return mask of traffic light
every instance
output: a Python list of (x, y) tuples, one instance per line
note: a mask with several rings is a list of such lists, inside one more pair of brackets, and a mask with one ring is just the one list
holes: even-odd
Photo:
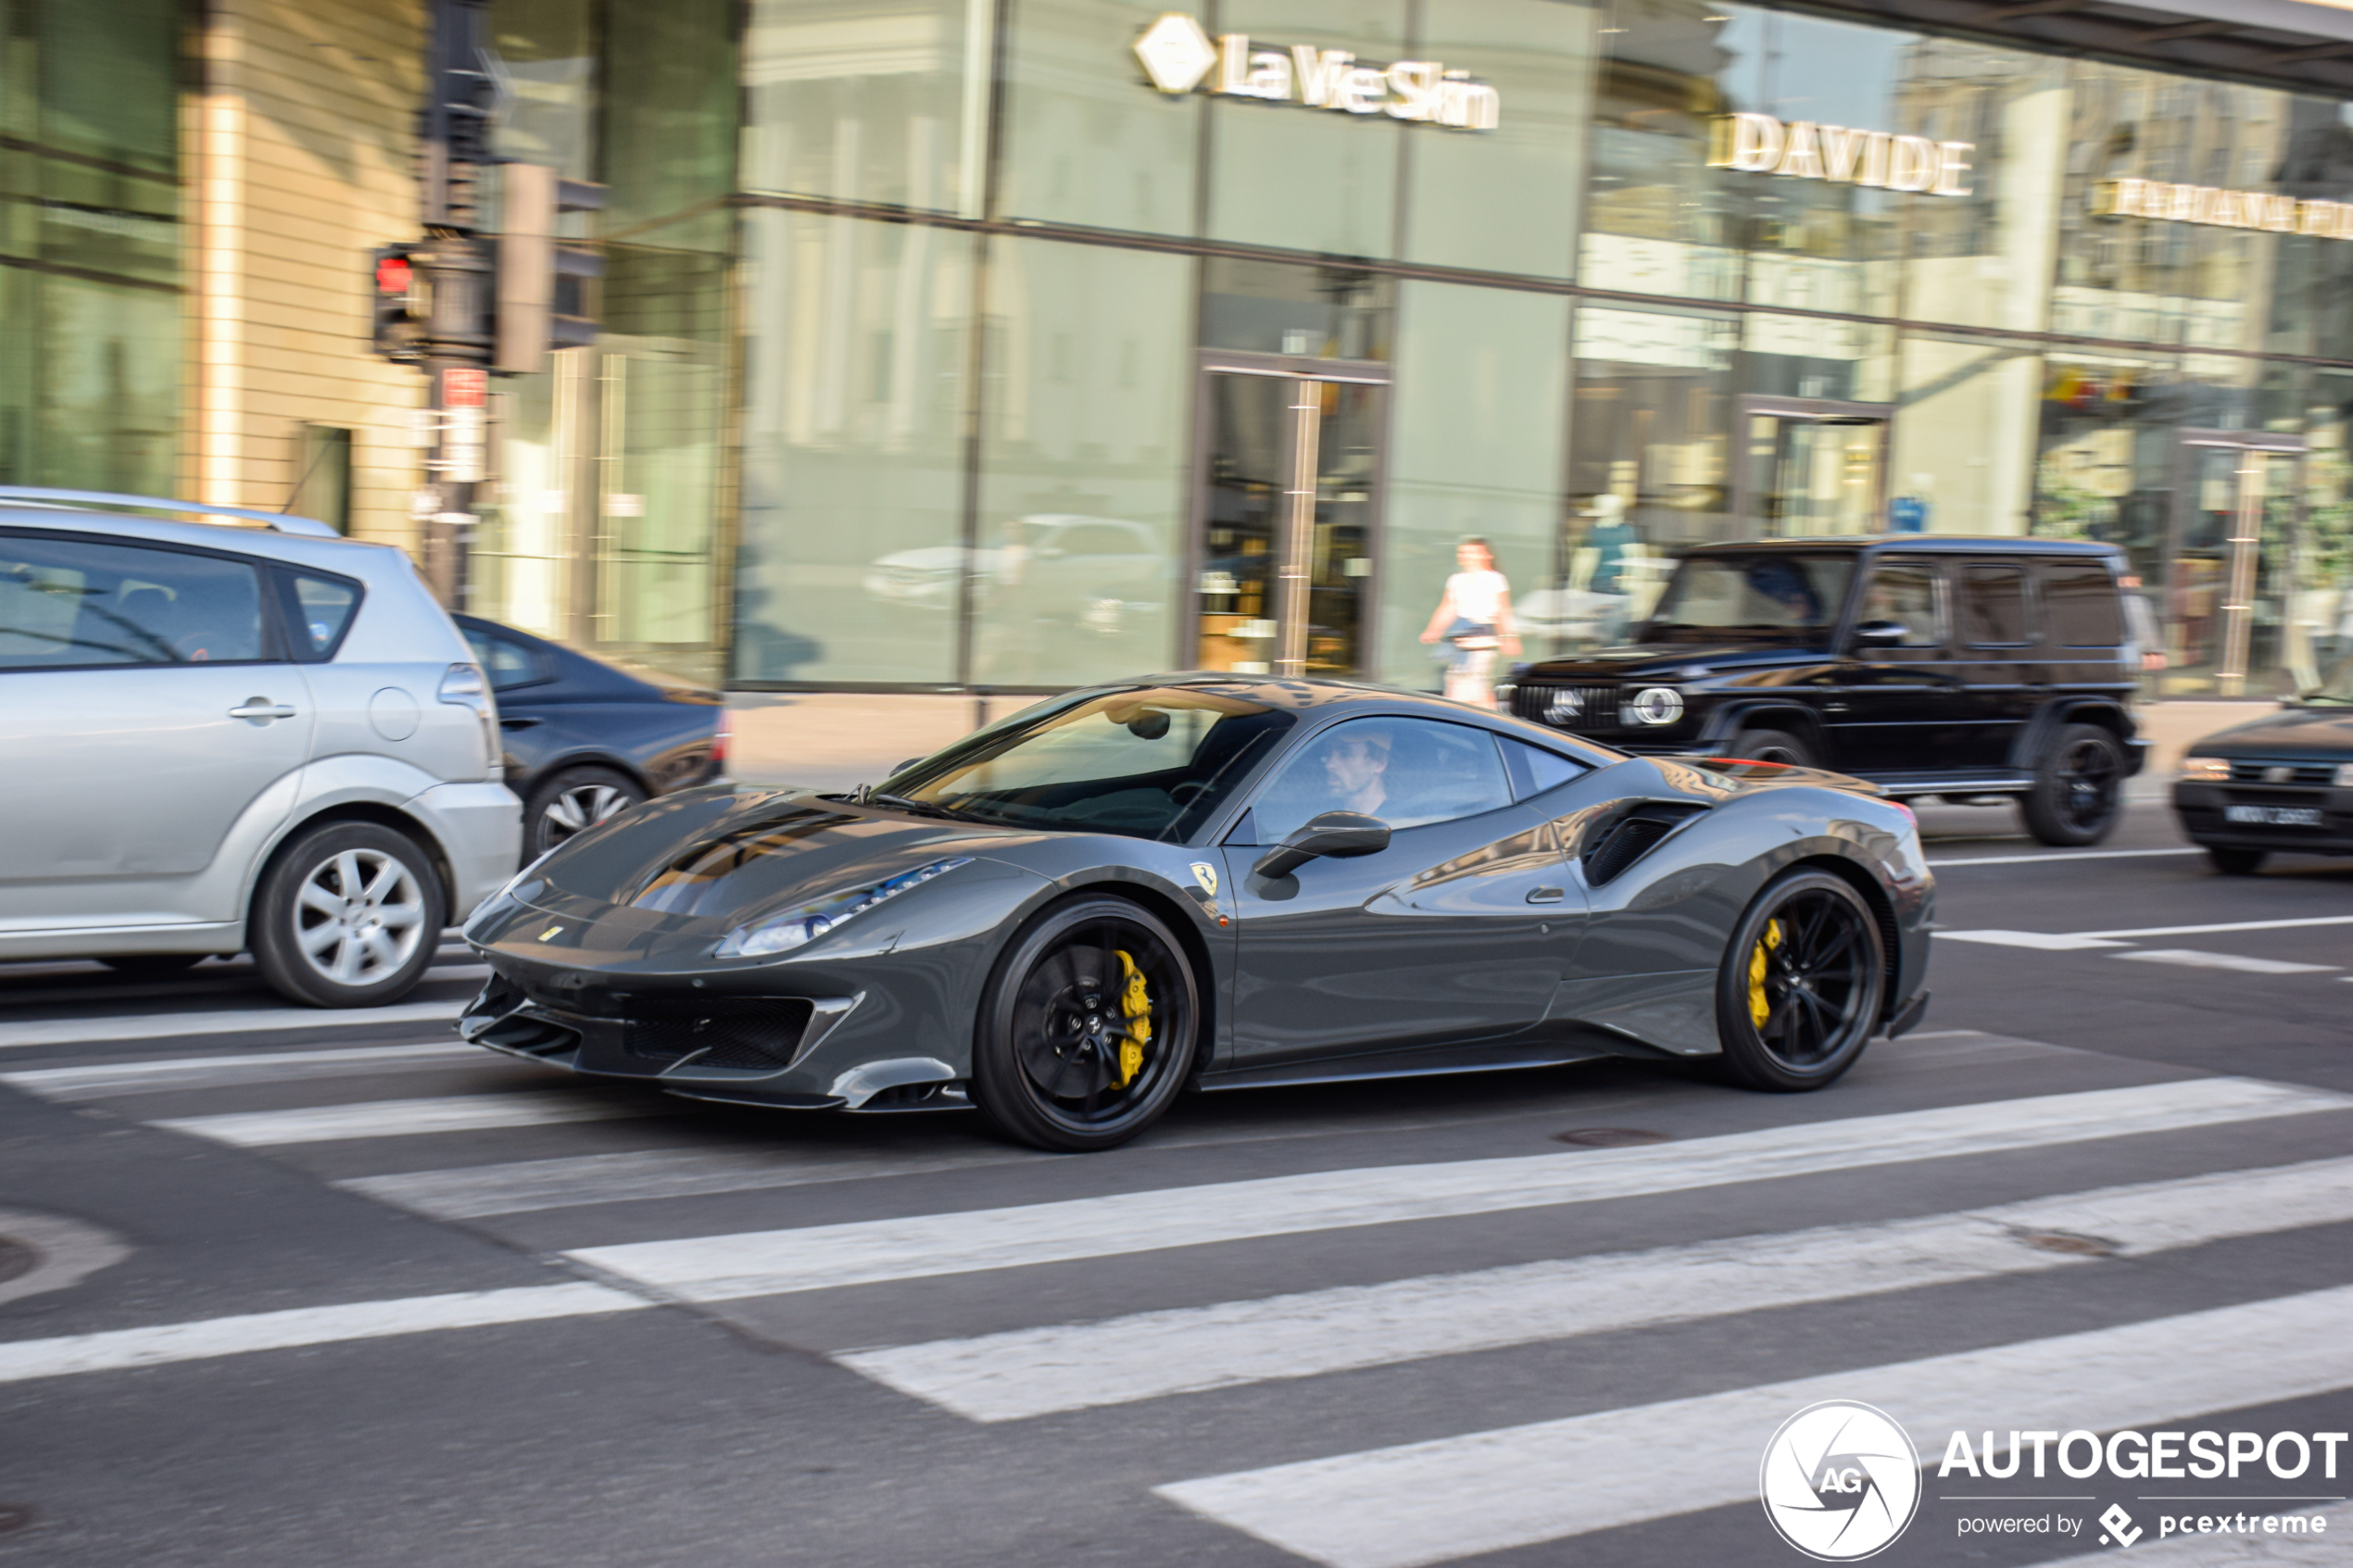
[(503, 166), (505, 226), (497, 243), (495, 370), (524, 374), (542, 369), (548, 350), (593, 345), (598, 332), (598, 282), (603, 274), (603, 256), (592, 245), (558, 237), (559, 220), (564, 214), (601, 210), (605, 193), (602, 185), (561, 179), (550, 168), (511, 162)]
[(424, 247), (415, 241), (375, 249), (371, 257), (372, 344), (374, 353), (396, 361), (413, 361), (420, 358), (425, 320), (428, 314), (427, 291), (422, 272), (412, 262), (413, 253)]

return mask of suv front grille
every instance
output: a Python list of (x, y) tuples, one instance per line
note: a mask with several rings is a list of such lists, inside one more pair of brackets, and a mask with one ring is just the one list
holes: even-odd
[(1519, 684), (1511, 697), (1513, 714), (1559, 729), (1577, 731), (1613, 731), (1619, 727), (1620, 685), (1614, 684)]
[(2266, 784), (2307, 787), (2329, 787), (2334, 781), (2335, 767), (2332, 763), (2277, 761), (2259, 759), (2233, 759), (2231, 765), (2231, 782), (2234, 784)]
[(804, 998), (777, 998), (683, 1005), (638, 1003), (622, 1024), (623, 1048), (632, 1058), (673, 1063), (692, 1056), (694, 1066), (775, 1070), (790, 1065), (812, 1016), (812, 1005)]

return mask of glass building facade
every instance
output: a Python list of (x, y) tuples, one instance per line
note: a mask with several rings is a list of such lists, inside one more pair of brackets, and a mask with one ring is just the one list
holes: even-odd
[[(2353, 351), (2353, 115), (2335, 101), (1752, 6), (1523, 0), (1225, 0), (1192, 31), (1126, 0), (753, 0), (741, 46), (744, 120), (735, 182), (732, 684), (740, 687), (1032, 691), (1169, 666), (1323, 672), (1433, 685), (1422, 631), (1465, 534), (1491, 540), (1538, 653), (1609, 640), (1645, 610), (1679, 549), (1705, 539), (1901, 530), (2104, 538), (2126, 548), (2161, 633), (2150, 682), (2161, 695), (2267, 694), (2353, 650), (2353, 508), (2346, 446)], [(1481, 94), (1491, 126), (1444, 124), (1447, 82)]]

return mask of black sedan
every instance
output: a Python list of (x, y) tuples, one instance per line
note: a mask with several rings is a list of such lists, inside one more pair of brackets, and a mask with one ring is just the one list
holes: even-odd
[(1420, 695), (1331, 682), (1189, 674), (1080, 691), (1041, 702), (852, 795), (743, 786), (683, 791), (575, 836), (477, 910), (465, 934), (496, 973), (459, 1024), (467, 1039), (585, 1075), (648, 1080), (686, 1098), (786, 1107), (884, 1110), (976, 1106), (1002, 1135), (1051, 1149), (1107, 1148), (1149, 1126), (1181, 1090), (1548, 1064), (1598, 1056), (1716, 1057), (1736, 1081), (1765, 1090), (1816, 1089), (1843, 1073), (1873, 1037), (1907, 1029), (1922, 1014), (1932, 885), (1909, 810), (1849, 780), (1786, 766), (1642, 758)]
[(2322, 688), (2283, 704), (2282, 711), (2208, 736), (2189, 746), (2174, 783), (2172, 801), (2185, 836), (2205, 847), (2215, 868), (2228, 874), (2252, 874), (2272, 852), (2353, 854), (2353, 662), (2339, 667)]
[(525, 803), (523, 862), (527, 864), (573, 835), (648, 798), (715, 781), (723, 774), (728, 735), (724, 696), (716, 691), (646, 680), (549, 641), (482, 618), (460, 614), (455, 618), (492, 684), (503, 734), (506, 783)]

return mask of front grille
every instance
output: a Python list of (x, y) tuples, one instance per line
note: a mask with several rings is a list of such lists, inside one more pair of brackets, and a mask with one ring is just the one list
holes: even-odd
[(1620, 685), (1614, 684), (1518, 684), (1512, 696), (1513, 714), (1559, 729), (1577, 731), (1614, 731), (1619, 727)]
[(656, 1062), (676, 1062), (693, 1056), (693, 1065), (775, 1071), (790, 1065), (813, 1011), (809, 1000), (797, 998), (763, 999), (684, 1004), (637, 1002), (621, 1026), (623, 1048), (629, 1056)]
[(2262, 784), (2326, 788), (2333, 784), (2335, 770), (2334, 763), (2258, 759), (2233, 759), (2231, 765), (2231, 782), (2234, 784)]

